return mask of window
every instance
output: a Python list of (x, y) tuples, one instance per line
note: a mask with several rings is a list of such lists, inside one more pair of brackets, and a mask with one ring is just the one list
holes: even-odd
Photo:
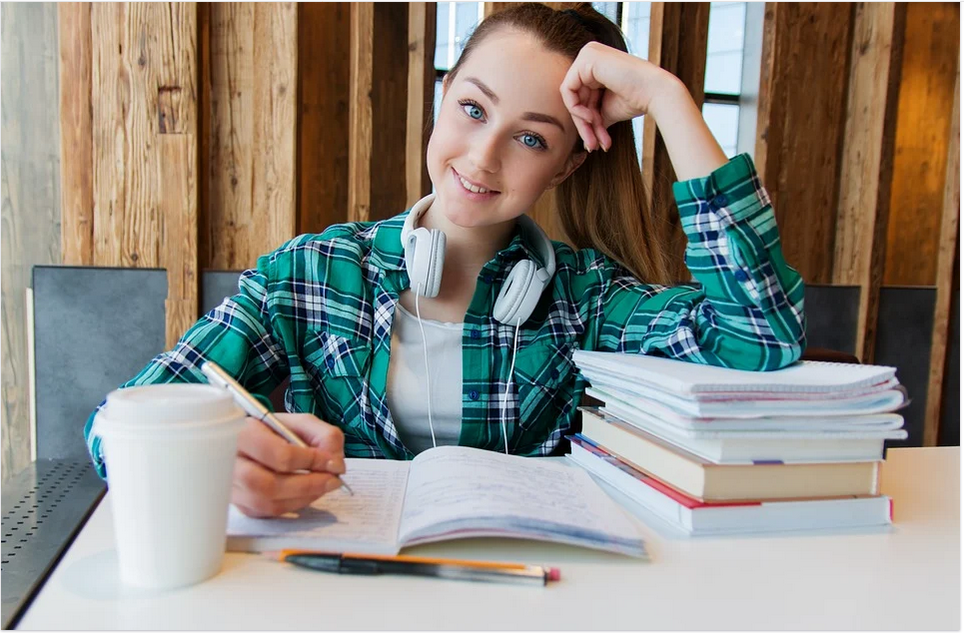
[[(740, 117), (740, 103), (744, 48), (744, 31), (746, 20), (746, 2), (712, 2), (710, 8), (704, 105), (702, 110), (705, 121), (728, 157), (734, 156), (738, 150), (738, 137)], [(619, 3), (592, 3), (596, 9), (621, 26), (627, 40), (629, 51), (636, 56), (648, 59), (651, 2), (623, 2)], [(641, 164), (642, 156), (643, 117), (638, 117), (633, 123)]]
[(442, 76), (453, 67), (472, 31), (483, 18), (483, 2), (438, 2), (437, 7), (436, 36), (436, 46), (434, 63), (436, 71), (435, 94), (433, 119), (437, 117), (442, 95)]

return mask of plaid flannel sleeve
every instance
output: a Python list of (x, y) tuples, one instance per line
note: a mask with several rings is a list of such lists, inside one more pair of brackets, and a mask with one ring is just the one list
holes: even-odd
[[(220, 305), (204, 316), (187, 331), (173, 349), (162, 353), (152, 359), (144, 369), (119, 388), (154, 384), (207, 382), (199, 368), (203, 361), (212, 360), (233, 376), (264, 404), (270, 408), (269, 394), (287, 376), (287, 362), (284, 352), (273, 336), (270, 328), (269, 307), (272, 298), (269, 292), (269, 270), (278, 256), (284, 252), (283, 247), (271, 255), (259, 258), (258, 268), (243, 272), (240, 278), (238, 294), (225, 299)], [(100, 438), (94, 431), (94, 420), (106, 401), (102, 401), (88, 419), (84, 428), (85, 440), (95, 467), (101, 477), (107, 477)]]
[(749, 370), (774, 370), (798, 360), (805, 345), (804, 284), (799, 274), (785, 262), (773, 210), (750, 157), (742, 153), (706, 177), (675, 183), (673, 190), (688, 243), (684, 260), (698, 283), (667, 287), (641, 283), (620, 267), (614, 266), (606, 290), (596, 297), (600, 303), (594, 311), (598, 315), (596, 349), (651, 354), (695, 362)]

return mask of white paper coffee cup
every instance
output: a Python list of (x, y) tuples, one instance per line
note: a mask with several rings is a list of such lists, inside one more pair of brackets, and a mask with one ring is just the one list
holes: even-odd
[(108, 490), (113, 516), (121, 580), (128, 585), (163, 590), (193, 584), (214, 576), (221, 569), (226, 541), (226, 526), (237, 441), (245, 416), (227, 392), (204, 384), (165, 384), (121, 389), (110, 393), (96, 420), (96, 432), (101, 438), (107, 470)]

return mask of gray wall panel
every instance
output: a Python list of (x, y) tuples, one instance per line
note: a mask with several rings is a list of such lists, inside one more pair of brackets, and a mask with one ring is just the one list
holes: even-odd
[(911, 399), (910, 404), (900, 412), (904, 416), (908, 439), (900, 442), (888, 442), (887, 446), (923, 446), (923, 429), (928, 389), (930, 352), (936, 291), (935, 287), (885, 287), (881, 289), (874, 360), (875, 364), (897, 367), (897, 377), (906, 388)]
[(942, 404), (938, 440), (938, 445), (945, 446), (960, 446), (960, 360), (959, 356), (960, 318), (959, 266), (955, 266), (955, 275), (954, 292), (952, 296), (946, 358), (942, 392)]
[(200, 301), (201, 315), (206, 314), (219, 305), (224, 298), (238, 293), (238, 280), (242, 271), (203, 271), (201, 281), (201, 294)]
[(37, 451), (39, 459), (88, 458), (82, 429), (90, 414), (109, 392), (136, 375), (153, 357), (165, 349), (165, 300), (167, 293), (167, 279), (165, 270), (50, 266), (35, 266), (33, 274), (36, 376)]
[(860, 286), (845, 286), (813, 285), (807, 284), (805, 290), (805, 311), (807, 318), (807, 347), (822, 348), (853, 354), (856, 348), (856, 327), (858, 315), (860, 295)]

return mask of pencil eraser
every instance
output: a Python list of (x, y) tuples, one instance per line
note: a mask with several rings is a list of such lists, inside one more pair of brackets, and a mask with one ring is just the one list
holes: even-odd
[(550, 581), (559, 581), (561, 578), (561, 572), (559, 568), (551, 567), (553, 568), (549, 568), (547, 579)]

